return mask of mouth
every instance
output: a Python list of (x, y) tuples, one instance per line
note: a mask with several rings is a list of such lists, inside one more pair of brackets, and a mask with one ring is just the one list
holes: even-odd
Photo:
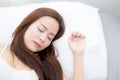
[(40, 48), (42, 46), (40, 44), (35, 41), (32, 42), (34, 43), (36, 47)]

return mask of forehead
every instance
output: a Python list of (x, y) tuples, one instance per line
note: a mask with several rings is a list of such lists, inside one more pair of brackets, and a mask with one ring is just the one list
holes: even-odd
[(46, 21), (50, 23), (54, 23), (52, 22), (57, 23), (59, 22), (54, 18), (50, 16), (43, 16), (41, 17), (37, 20), (38, 22), (41, 21), (42, 22), (43, 21), (47, 22)]
[(53, 32), (55, 34), (56, 34), (59, 28), (59, 24), (57, 20), (52, 17), (48, 16), (44, 16), (40, 18), (35, 22), (38, 24), (43, 27), (46, 27), (48, 31)]

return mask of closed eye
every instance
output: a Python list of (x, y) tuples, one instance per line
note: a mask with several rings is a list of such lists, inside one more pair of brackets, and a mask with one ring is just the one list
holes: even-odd
[(49, 36), (48, 37), (48, 38), (51, 42), (53, 39), (53, 38)]
[(47, 38), (51, 41), (53, 40), (49, 37)]
[(38, 27), (38, 31), (43, 32), (43, 30), (41, 30), (38, 26), (37, 29)]

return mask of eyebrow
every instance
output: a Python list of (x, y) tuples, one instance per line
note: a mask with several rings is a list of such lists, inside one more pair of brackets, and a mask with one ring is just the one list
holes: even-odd
[[(44, 24), (40, 23), (43, 27), (46, 31), (47, 29), (47, 28)], [(56, 35), (52, 33), (51, 33), (54, 37)]]

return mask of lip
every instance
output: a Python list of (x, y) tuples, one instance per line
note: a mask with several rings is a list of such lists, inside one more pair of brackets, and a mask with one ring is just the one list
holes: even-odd
[(33, 41), (36, 47), (40, 48), (42, 46), (40, 44), (35, 41)]

